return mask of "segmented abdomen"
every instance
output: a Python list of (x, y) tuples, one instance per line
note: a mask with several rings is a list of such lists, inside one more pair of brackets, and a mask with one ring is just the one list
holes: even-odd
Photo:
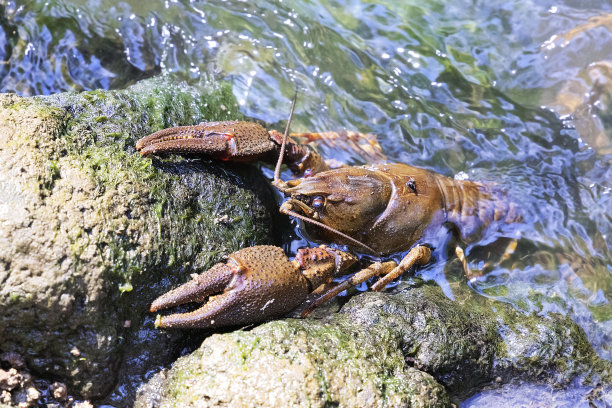
[(517, 223), (523, 219), (517, 204), (509, 198), (507, 192), (496, 184), (483, 183), (443, 178), (438, 182), (445, 201), (444, 205), (448, 222), (453, 223), (458, 228), (461, 238), (467, 242), (479, 241), (490, 229), (501, 229), (506, 224)]

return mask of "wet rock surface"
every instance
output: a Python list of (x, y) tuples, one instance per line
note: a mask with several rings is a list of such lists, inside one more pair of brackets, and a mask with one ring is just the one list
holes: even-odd
[(446, 387), (451, 394), (461, 398), (469, 394), (472, 390), (490, 382), (504, 383), (518, 376), (524, 380), (542, 381), (562, 387), (579, 377), (594, 385), (600, 382), (610, 383), (612, 376), (612, 363), (599, 358), (590, 345), (582, 329), (567, 317), (554, 313), (543, 316), (521, 312), (510, 305), (473, 295), (467, 286), (459, 284), (453, 289), (454, 301), (446, 297), (438, 286), (427, 284), (416, 287), (401, 284), (393, 294), (366, 293), (351, 300), (342, 311), (355, 324), (368, 329), (382, 326), (391, 328), (400, 338), (399, 343), (407, 363), (431, 374)]
[(448, 406), (450, 402), (444, 389), (431, 375), (407, 365), (399, 348), (388, 330), (372, 331), (363, 330), (343, 319), (327, 323), (309, 319), (271, 322), (249, 331), (238, 331), (222, 335), (215, 334), (208, 338), (196, 352), (177, 361), (170, 371), (158, 374), (149, 386), (143, 388), (135, 407), (166, 406), (261, 406), (281, 407), (330, 406), (336, 405), (350, 407), (365, 406)]
[(320, 319), (288, 319), (271, 322), (254, 328), (209, 336), (197, 351), (178, 360), (169, 370), (160, 372), (141, 388), (135, 407), (208, 406), (450, 406), (452, 400), (457, 402), (484, 386), (499, 386), (516, 378), (557, 387), (567, 386), (573, 381), (583, 384), (585, 402), (594, 399), (591, 390), (610, 389), (611, 365), (598, 357), (589, 344), (582, 330), (568, 318), (554, 314), (545, 317), (523, 313), (506, 304), (471, 296), (467, 287), (455, 291), (459, 299), (451, 300), (434, 284), (412, 286), (403, 284), (391, 293), (364, 293), (351, 299), (340, 312)]
[[(158, 335), (146, 313), (148, 301), (187, 278), (189, 274), (212, 265), (229, 252), (258, 243), (270, 243), (270, 211), (271, 194), (266, 181), (249, 167), (230, 167), (197, 161), (173, 164), (141, 158), (132, 147), (137, 139), (162, 127), (238, 117), (231, 89), (221, 84), (206, 81), (195, 87), (159, 79), (144, 81), (123, 91), (72, 93), (26, 98), (10, 94), (0, 95), (0, 215), (0, 351), (23, 356), (26, 369), (34, 375), (65, 382), (67, 394), (87, 398), (103, 398), (118, 381), (117, 374), (132, 351), (129, 343), (148, 344), (152, 364), (163, 364), (174, 355), (156, 350), (168, 343), (155, 341)], [(148, 360), (135, 357), (131, 361), (141, 376), (147, 369)], [(230, 220), (222, 225), (213, 221), (229, 213)]]

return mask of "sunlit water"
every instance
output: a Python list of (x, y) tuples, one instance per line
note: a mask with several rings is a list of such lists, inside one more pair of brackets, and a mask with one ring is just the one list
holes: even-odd
[[(293, 131), (349, 129), (376, 134), (388, 159), (431, 169), (446, 175), (495, 182), (505, 186), (520, 203), (526, 218), (519, 247), (510, 260), (470, 285), (477, 293), (510, 303), (525, 311), (565, 313), (582, 326), (601, 357), (612, 360), (612, 198), (612, 32), (612, 4), (602, 1), (420, 1), (415, 0), (371, 3), (363, 1), (256, 2), (232, 1), (47, 1), (23, 2), (0, 0), (0, 91), (30, 95), (100, 88), (121, 88), (139, 79), (170, 71), (195, 81), (206, 74), (231, 82), (243, 114), (271, 123), (285, 120), (294, 90), (298, 86), (299, 98)], [(444, 267), (437, 264), (420, 273), (445, 285)], [(335, 154), (353, 164), (361, 164), (360, 155)]]

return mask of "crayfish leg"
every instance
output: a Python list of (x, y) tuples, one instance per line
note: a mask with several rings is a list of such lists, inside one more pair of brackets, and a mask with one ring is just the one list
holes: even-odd
[(518, 239), (514, 238), (510, 240), (510, 241), (506, 247), (503, 254), (499, 261), (500, 264), (510, 258), (511, 255), (514, 254), (518, 244)]
[(464, 270), (464, 273), (467, 279), (470, 280), (474, 279), (482, 275), (477, 273), (475, 274), (473, 273), (470, 268), (467, 261), (467, 258), (464, 251), (460, 246), (456, 246), (455, 249), (455, 253), (457, 257), (461, 263)]
[(475, 270), (469, 267), (466, 256), (462, 248), (458, 246), (455, 249), (456, 255), (462, 264), (466, 278), (470, 281), (482, 276), (498, 265), (499, 265), (509, 259), (516, 249), (518, 244), (518, 239), (514, 238), (508, 240), (508, 243), (504, 247), (501, 257), (497, 260), (487, 261), (481, 269)]
[(397, 266), (396, 262), (392, 261), (382, 263), (378, 262), (372, 264), (368, 267), (361, 270), (334, 286), (322, 295), (317, 298), (307, 307), (301, 312), (301, 317), (306, 317), (315, 309), (325, 303), (339, 294), (343, 291), (358, 285), (374, 276), (384, 275)]
[(374, 284), (371, 289), (374, 291), (381, 291), (392, 281), (414, 266), (417, 265), (423, 265), (430, 261), (431, 255), (431, 250), (425, 246), (417, 245), (411, 249), (408, 253), (395, 268)]
[(302, 317), (306, 317), (315, 309), (339, 294), (343, 291), (355, 286), (375, 276), (383, 276), (372, 286), (372, 290), (379, 291), (385, 288), (387, 284), (414, 266), (427, 264), (431, 257), (431, 250), (427, 247), (418, 245), (410, 250), (398, 265), (395, 261), (389, 261), (381, 263), (377, 262), (372, 264), (368, 267), (352, 275), (332, 288), (316, 299), (300, 313)]
[[(324, 146), (335, 152), (351, 152), (363, 159), (364, 162), (373, 164), (376, 163), (386, 163), (387, 159), (377, 139), (376, 135), (346, 130), (342, 130), (335, 132), (331, 131), (323, 132), (291, 133), (290, 136), (305, 143), (312, 144), (318, 146)], [(334, 163), (331, 168), (338, 167)]]

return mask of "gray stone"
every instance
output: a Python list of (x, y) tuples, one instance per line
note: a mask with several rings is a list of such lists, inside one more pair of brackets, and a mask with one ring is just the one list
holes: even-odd
[(581, 329), (567, 317), (554, 314), (544, 317), (520, 312), (506, 304), (491, 301), (471, 293), (467, 286), (455, 288), (456, 300), (449, 300), (435, 284), (413, 285), (402, 284), (392, 293), (367, 292), (354, 297), (338, 312), (321, 318), (287, 319), (272, 322), (247, 330), (209, 336), (197, 351), (178, 360), (169, 370), (160, 372), (146, 385), (141, 388), (135, 407), (208, 406), (248, 407), (313, 406), (451, 406), (449, 396), (458, 401), (487, 384), (499, 384), (516, 379), (566, 386), (574, 379), (586, 385), (610, 384), (610, 362), (601, 360), (592, 349)]
[(568, 317), (555, 313), (542, 316), (532, 313), (524, 313), (505, 303), (491, 300), (472, 292), (465, 284), (459, 283), (453, 289), (454, 301), (445, 296), (437, 285), (426, 284), (415, 287), (405, 284), (399, 285), (393, 294), (367, 293), (352, 299), (341, 311), (355, 324), (371, 330), (380, 326), (393, 328), (395, 335), (399, 336), (402, 352), (406, 359), (414, 367), (432, 374), (454, 396), (463, 397), (487, 382), (506, 382), (519, 377), (523, 380), (542, 381), (560, 386), (567, 386), (572, 380), (579, 379), (587, 384), (608, 383), (612, 382), (612, 363), (599, 358), (589, 343), (583, 330)]
[[(196, 87), (161, 79), (142, 82), (122, 91), (72, 93), (26, 98), (10, 94), (0, 95), (0, 273), (0, 352), (14, 352), (24, 357), (30, 371), (65, 382), (69, 393), (92, 399), (105, 395), (115, 383), (124, 352), (125, 341), (140, 325), (150, 301), (171, 286), (187, 280), (190, 273), (206, 268), (240, 247), (270, 242), (270, 204), (273, 200), (267, 182), (246, 166), (226, 167), (204, 161), (169, 163), (142, 158), (132, 146), (139, 137), (168, 126), (237, 118), (236, 105), (229, 86), (205, 81)], [(220, 225), (213, 220), (228, 215), (230, 221)]]
[(168, 372), (159, 373), (142, 391), (135, 407), (170, 406), (214, 407), (219, 406), (244, 407), (304, 407), (345, 406), (434, 407), (449, 406), (450, 402), (443, 387), (429, 374), (409, 366), (405, 362), (397, 340), (388, 328), (370, 331), (350, 323), (349, 319), (337, 318), (329, 322), (311, 319), (301, 320), (290, 319), (268, 323), (249, 331), (240, 331), (208, 337), (197, 351), (178, 360)]

